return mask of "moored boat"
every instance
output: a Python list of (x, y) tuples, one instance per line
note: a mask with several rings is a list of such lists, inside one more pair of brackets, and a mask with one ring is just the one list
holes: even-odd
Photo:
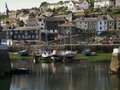
[(27, 49), (25, 50), (19, 51), (18, 54), (22, 56), (28, 56), (29, 54), (28, 50)]
[(81, 52), (86, 56), (91, 56), (92, 54), (92, 52), (88, 49), (86, 49)]
[(30, 68), (13, 68), (11, 72), (13, 74), (28, 74), (30, 70), (28, 69)]
[(51, 57), (51, 52), (49, 51), (44, 51), (41, 56), (42, 56), (42, 58), (46, 59)]
[(62, 57), (65, 59), (73, 59), (77, 53), (77, 51), (70, 51), (66, 50), (68, 51), (63, 51), (62, 53)]
[(56, 50), (53, 50), (53, 51), (51, 55), (51, 59), (56, 62), (62, 62), (62, 57), (61, 53)]

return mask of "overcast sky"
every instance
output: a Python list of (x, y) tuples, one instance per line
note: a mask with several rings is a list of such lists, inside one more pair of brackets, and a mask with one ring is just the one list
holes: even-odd
[(25, 8), (38, 7), (40, 6), (41, 2), (42, 2), (46, 1), (51, 3), (52, 2), (57, 2), (61, 0), (0, 0), (0, 12), (5, 12), (5, 2), (6, 2), (9, 9), (10, 10), (15, 10)]

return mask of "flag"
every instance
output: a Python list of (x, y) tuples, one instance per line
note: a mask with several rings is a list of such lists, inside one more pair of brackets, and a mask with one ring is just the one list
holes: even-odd
[(7, 3), (5, 3), (6, 15), (9, 16), (9, 12), (10, 12), (8, 8)]

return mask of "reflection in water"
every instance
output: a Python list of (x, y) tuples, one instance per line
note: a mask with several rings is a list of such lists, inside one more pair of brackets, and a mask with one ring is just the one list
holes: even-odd
[(119, 90), (120, 88), (120, 79), (116, 76), (118, 75), (109, 75), (108, 72), (108, 63), (96, 62), (98, 63), (93, 62), (95, 63), (76, 63), (62, 64), (58, 63), (54, 64), (55, 63), (47, 64), (43, 63), (41, 64), (37, 64), (33, 65), (31, 69), (31, 73), (28, 75), (23, 75), (17, 76), (19, 75), (14, 75), (12, 78), (12, 82), (10, 88), (10, 90)]
[(1, 77), (0, 78), (0, 90), (10, 90), (11, 78), (13, 77), (9, 76), (3, 76)]

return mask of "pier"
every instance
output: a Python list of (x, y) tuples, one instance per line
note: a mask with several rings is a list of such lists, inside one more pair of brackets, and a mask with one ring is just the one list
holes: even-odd
[(120, 73), (120, 48), (114, 48), (113, 50), (111, 63), (110, 66), (110, 73)]
[(4, 75), (5, 73), (9, 73), (11, 70), (11, 64), (8, 52), (8, 50), (7, 46), (1, 45), (0, 46), (0, 75)]

